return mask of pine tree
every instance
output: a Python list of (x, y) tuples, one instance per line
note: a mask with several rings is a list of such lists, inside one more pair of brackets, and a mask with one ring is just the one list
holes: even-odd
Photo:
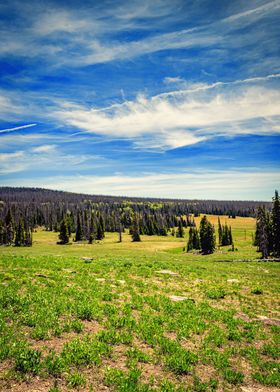
[(138, 218), (135, 212), (132, 219), (131, 231), (132, 241), (135, 242), (140, 242), (141, 240), (139, 230), (139, 225)]
[(123, 228), (122, 230), (122, 224), (120, 218), (119, 220), (118, 227), (119, 236), (119, 240), (120, 244), (122, 241), (122, 232)]
[(77, 241), (81, 241), (83, 236), (82, 235), (82, 229), (80, 215), (79, 213), (77, 216), (77, 224), (75, 238), (76, 243)]
[(16, 228), (15, 241), (15, 246), (17, 247), (24, 246), (25, 238), (24, 226), (22, 220), (20, 219), (18, 224)]
[(212, 224), (208, 221), (206, 216), (205, 216), (201, 219), (200, 226), (200, 237), (201, 249), (203, 254), (210, 254), (214, 252), (215, 248), (215, 230)]
[(194, 249), (199, 250), (201, 248), (200, 243), (200, 237), (199, 232), (197, 228), (193, 228), (193, 247)]
[(25, 230), (24, 246), (28, 246), (28, 247), (32, 246), (33, 241), (32, 238), (32, 231), (28, 226)]
[(3, 245), (4, 243), (4, 225), (2, 220), (0, 220), (0, 245)]
[(11, 209), (9, 209), (5, 218), (5, 231), (4, 240), (5, 244), (10, 245), (13, 243), (14, 237), (14, 222), (13, 217), (11, 211)]
[(232, 245), (233, 243), (232, 233), (231, 226), (229, 228), (229, 244), (227, 245)]
[(222, 244), (223, 235), (223, 231), (222, 226), (220, 222), (220, 218), (218, 216), (218, 232), (219, 242), (219, 246), (223, 245)]
[(259, 207), (258, 211), (256, 224), (257, 226), (257, 234), (256, 238), (255, 243), (258, 247), (258, 251), (262, 253), (262, 258), (267, 258), (269, 254), (269, 243), (267, 221), (266, 211), (264, 207)]
[(178, 229), (176, 233), (176, 237), (181, 238), (185, 237), (184, 236), (184, 231), (182, 221), (180, 218), (178, 225)]
[(64, 218), (61, 223), (60, 227), (60, 231), (59, 236), (60, 242), (57, 243), (59, 244), (65, 244), (69, 243), (69, 237), (70, 239), (69, 230), (69, 226), (66, 218)]
[(99, 221), (98, 221), (96, 234), (95, 239), (97, 240), (101, 240), (105, 237), (104, 230), (104, 222), (102, 217), (100, 214), (99, 219)]
[(276, 257), (280, 257), (280, 203), (278, 191), (276, 189), (275, 194), (273, 201), (272, 217), (271, 221), (272, 235), (273, 251), (273, 255)]
[(191, 251), (194, 248), (193, 243), (193, 229), (194, 228), (190, 227), (189, 232), (189, 237), (187, 245), (187, 252)]

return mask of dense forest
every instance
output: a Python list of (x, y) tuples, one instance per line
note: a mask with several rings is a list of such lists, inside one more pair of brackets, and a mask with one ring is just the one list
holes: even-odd
[[(0, 192), (0, 244), (23, 246), (30, 246), (32, 242), (32, 231), (37, 227), (43, 227), (47, 230), (60, 232), (59, 237), (59, 243), (68, 243), (70, 235), (75, 241), (86, 240), (91, 243), (95, 240), (101, 240), (106, 232), (119, 232), (120, 240), (123, 229), (130, 229), (134, 241), (140, 240), (140, 234), (166, 236), (170, 229), (171, 234), (182, 238), (185, 227), (196, 227), (192, 215), (204, 214), (227, 215), (233, 218), (237, 216), (252, 216), (256, 217), (259, 209), (264, 207), (269, 213), (273, 203), (249, 201), (187, 200), (119, 197), (95, 195), (89, 195), (35, 188), (21, 188), (1, 187)], [(227, 227), (220, 227), (221, 232), (219, 242), (226, 244), (231, 244), (231, 234)], [(193, 228), (194, 238), (197, 233)], [(196, 247), (195, 242), (191, 247)], [(174, 227), (178, 228), (175, 233)]]

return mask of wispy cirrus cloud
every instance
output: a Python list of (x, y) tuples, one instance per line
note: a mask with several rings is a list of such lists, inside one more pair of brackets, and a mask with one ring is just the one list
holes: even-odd
[(68, 103), (61, 105), (61, 109), (54, 113), (58, 120), (87, 132), (103, 136), (130, 138), (137, 147), (169, 149), (197, 143), (207, 138), (222, 135), (233, 135), (250, 133), (255, 134), (273, 134), (279, 132), (280, 110), (280, 90), (266, 86), (257, 83), (280, 77), (280, 75), (267, 75), (269, 76), (223, 83), (218, 82), (212, 85), (196, 86), (189, 89), (170, 92), (149, 98), (141, 95), (134, 101), (129, 101), (102, 109), (88, 108)]
[[(35, 5), (35, 14), (30, 12), (30, 7), (22, 6), (21, 9), (29, 23), (22, 26), (20, 30), (3, 29), (0, 53), (32, 58), (40, 57), (48, 55), (46, 60), (58, 66), (73, 66), (78, 67), (114, 61), (125, 60), (165, 50), (169, 50), (210, 47), (217, 46), (221, 49), (235, 48), (255, 43), (255, 37), (243, 31), (242, 41), (237, 33), (240, 29), (244, 29), (274, 14), (280, 10), (279, 2), (275, 0), (256, 6), (252, 2), (252, 7), (208, 23), (205, 17), (205, 23), (194, 27), (181, 29), (165, 32), (149, 34), (141, 39), (136, 38), (128, 40), (119, 38), (119, 33), (124, 32), (151, 28), (153, 23), (164, 15), (168, 21), (176, 20), (182, 22), (184, 14), (174, 13), (174, 8), (166, 1), (159, 1), (154, 4), (147, 1), (142, 4), (133, 2), (129, 8), (117, 3), (108, 9), (103, 8), (101, 14), (98, 8), (87, 8), (76, 11), (70, 8), (56, 7), (49, 8), (46, 13), (44, 8)], [(185, 13), (187, 20), (191, 26), (192, 11), (189, 16)], [(177, 1), (180, 9), (181, 2)], [(165, 24), (161, 20), (161, 27)], [(273, 34), (273, 30), (269, 33)]]

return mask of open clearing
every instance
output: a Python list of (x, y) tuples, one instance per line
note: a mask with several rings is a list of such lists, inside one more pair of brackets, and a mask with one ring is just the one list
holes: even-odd
[[(4, 391), (64, 391), (73, 389), (84, 391), (244, 391), (276, 391), (280, 388), (279, 333), (280, 329), (279, 298), (280, 284), (279, 263), (258, 261), (259, 255), (251, 244), (255, 221), (251, 218), (229, 219), (221, 216), (221, 223), (231, 224), (236, 251), (232, 252), (229, 247), (225, 247), (208, 256), (183, 251), (187, 238), (143, 236), (141, 243), (132, 243), (129, 235), (125, 233), (121, 244), (116, 233), (107, 233), (103, 241), (90, 245), (83, 243), (62, 246), (56, 245), (57, 233), (38, 230), (34, 235), (33, 248), (1, 247), (0, 264), (0, 330), (0, 388)], [(211, 221), (217, 225), (217, 216), (210, 216)]]

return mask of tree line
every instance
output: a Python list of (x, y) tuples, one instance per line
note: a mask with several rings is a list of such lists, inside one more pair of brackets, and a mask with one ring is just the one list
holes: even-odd
[(280, 258), (280, 205), (279, 194), (276, 189), (273, 199), (273, 206), (271, 212), (264, 206), (259, 207), (257, 214), (256, 227), (255, 239), (254, 243), (257, 247), (263, 258), (265, 259), (272, 255), (273, 257)]

